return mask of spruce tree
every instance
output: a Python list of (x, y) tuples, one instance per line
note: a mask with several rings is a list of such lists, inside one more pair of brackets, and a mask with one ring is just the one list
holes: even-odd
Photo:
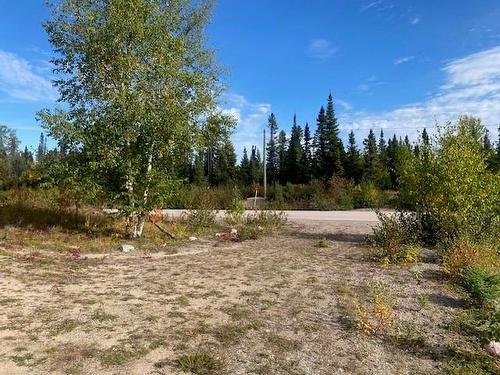
[(355, 135), (353, 130), (349, 133), (348, 142), (348, 146), (344, 166), (344, 170), (346, 177), (350, 178), (356, 182), (360, 182), (362, 175), (362, 162), (360, 157), (360, 153), (357, 147), (355, 139)]
[(257, 146), (252, 146), (252, 150), (250, 160), (250, 170), (251, 182), (257, 184), (259, 184), (262, 176), (262, 165), (260, 152)]
[(235, 180), (236, 176), (236, 160), (237, 158), (234, 147), (232, 143), (229, 139), (227, 139), (218, 147), (215, 160), (214, 171), (214, 183), (218, 185), (229, 185)]
[(317, 119), (317, 126), (314, 138), (314, 171), (315, 177), (321, 179), (327, 179), (330, 175), (328, 169), (328, 165), (327, 161), (328, 157), (328, 146), (326, 134), (326, 120), (324, 107), (322, 106), (320, 109)]
[(326, 169), (326, 177), (339, 176), (343, 174), (342, 161), (344, 150), (342, 142), (339, 136), (339, 130), (338, 121), (335, 114), (333, 99), (332, 95), (329, 94), (325, 116), (325, 136), (327, 144)]
[(364, 148), (364, 157), (363, 180), (371, 182), (378, 184), (380, 175), (381, 168), (377, 150), (377, 144), (375, 135), (372, 129), (370, 129), (368, 136), (363, 142)]
[(247, 149), (248, 148), (244, 147), (243, 152), (242, 161), (241, 159), (239, 171), (240, 173), (240, 180), (246, 185), (248, 185), (252, 183), (251, 170), (250, 160), (249, 159)]
[(278, 126), (276, 118), (272, 112), (268, 119), (269, 137), (269, 141), (267, 144), (267, 176), (269, 183), (273, 184), (278, 181), (279, 177), (279, 157), (277, 147), (277, 138)]
[(410, 143), (408, 135), (405, 135), (404, 142), (404, 144), (411, 153), (412, 150), (411, 143)]
[(296, 115), (294, 115), (293, 123), (291, 131), (291, 135), (288, 149), (286, 159), (286, 166), (287, 176), (286, 181), (293, 183), (299, 183), (303, 181), (302, 169), (303, 157), (304, 153), (301, 142), (302, 138), (302, 129), (297, 123), (296, 119)]
[(390, 184), (394, 190), (397, 186), (398, 173), (397, 172), (398, 156), (400, 145), (397, 138), (395, 134), (394, 134), (392, 139), (389, 139), (387, 150), (387, 160), (388, 170), (390, 178), (391, 183)]
[(287, 139), (286, 134), (284, 130), (281, 130), (278, 137), (278, 145), (277, 150), (278, 148), (279, 166), (279, 180), (280, 184), (285, 184), (286, 182), (287, 175), (286, 166), (287, 145)]
[(422, 134), (422, 141), (424, 145), (428, 146), (430, 143), (430, 139), (428, 134), (426, 128), (424, 128)]
[(305, 182), (309, 182), (311, 178), (312, 174), (311, 167), (312, 169), (312, 146), (311, 141), (312, 143), (309, 125), (310, 124), (306, 123), (304, 129), (304, 150), (303, 169), (303, 173)]

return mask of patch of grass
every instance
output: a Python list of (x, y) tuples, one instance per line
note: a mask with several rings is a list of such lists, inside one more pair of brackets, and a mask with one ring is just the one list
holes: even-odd
[(226, 345), (231, 345), (239, 342), (241, 338), (245, 335), (248, 329), (247, 327), (239, 323), (235, 324), (231, 323), (229, 324), (221, 325), (215, 328), (212, 332), (215, 337), (221, 344)]
[(479, 306), (484, 306), (493, 305), (500, 299), (500, 274), (489, 270), (485, 268), (481, 268), (477, 266), (473, 266), (465, 269), (461, 274), (459, 278), (459, 284), (464, 288), (471, 298), (473, 303)]
[(55, 326), (51, 333), (54, 337), (60, 334), (68, 333), (72, 331), (82, 324), (80, 321), (72, 319), (66, 319), (62, 321), (62, 322)]
[(96, 309), (90, 318), (92, 320), (94, 320), (100, 322), (102, 322), (110, 320), (115, 320), (117, 317), (114, 315), (106, 313), (104, 310), (100, 309), (97, 310)]
[(429, 306), (430, 302), (429, 295), (425, 293), (424, 293), (417, 295), (417, 299), (419, 303), (422, 308), (426, 308)]
[(29, 363), (34, 357), (32, 353), (25, 353), (27, 354), (11, 356), (10, 358), (19, 366), (29, 366)]
[(218, 359), (210, 352), (198, 352), (194, 353), (181, 355), (176, 359), (176, 364), (182, 371), (186, 372), (190, 372), (197, 375), (204, 375), (219, 374), (222, 367), (222, 362)]
[(3, 298), (1, 299), (0, 300), (0, 306), (10, 305), (15, 303), (15, 302), (19, 301), (18, 299), (14, 298)]
[(186, 296), (182, 295), (175, 298), (175, 303), (183, 307), (189, 306), (190, 303), (188, 298)]
[(289, 339), (277, 334), (268, 334), (266, 342), (272, 347), (273, 351), (282, 352), (288, 352), (301, 349), (301, 343), (295, 340)]
[(466, 353), (455, 353), (454, 357), (450, 360), (444, 372), (450, 375), (492, 375), (500, 373), (500, 367), (493, 357), (487, 355)]
[(315, 243), (314, 247), (319, 248), (328, 248), (330, 246), (329, 242), (326, 238), (322, 238)]
[(116, 345), (104, 350), (99, 353), (99, 360), (101, 365), (109, 367), (110, 366), (118, 366), (122, 365), (132, 359), (137, 358), (144, 354), (147, 351), (143, 348), (128, 348), (123, 345)]

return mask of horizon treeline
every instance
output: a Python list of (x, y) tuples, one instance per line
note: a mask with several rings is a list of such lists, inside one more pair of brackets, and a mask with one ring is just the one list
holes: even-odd
[[(382, 189), (398, 189), (398, 165), (402, 149), (417, 155), (423, 145), (430, 145), (431, 139), (425, 127), (417, 140), (412, 143), (407, 135), (398, 137), (394, 134), (387, 138), (383, 128), (378, 135), (371, 128), (359, 147), (353, 129), (348, 135), (348, 140), (345, 146), (340, 136), (339, 122), (336, 116), (333, 98), (330, 93), (327, 100), (326, 108), (322, 105), (316, 120), (314, 132), (307, 121), (302, 127), (297, 122), (297, 115), (293, 115), (293, 122), (289, 134), (279, 127), (277, 117), (272, 112), (268, 119), (267, 129), (266, 160), (267, 180), (268, 184), (306, 184), (313, 180), (328, 180), (334, 177), (342, 177), (358, 183), (369, 182)], [(246, 185), (263, 183), (263, 159), (260, 148), (255, 145), (248, 150), (245, 146), (239, 165), (234, 146), (228, 136), (202, 150), (198, 151), (189, 169), (190, 182), (199, 184), (222, 185), (238, 182)], [(500, 167), (500, 135), (495, 147), (486, 130), (481, 140), (491, 169), (497, 171)]]
[[(313, 180), (328, 180), (334, 177), (341, 177), (357, 183), (368, 182), (382, 189), (398, 189), (398, 165), (402, 149), (417, 155), (423, 145), (428, 145), (432, 142), (425, 127), (418, 140), (412, 143), (408, 136), (398, 137), (394, 134), (386, 139), (383, 128), (378, 135), (371, 128), (359, 147), (353, 130), (349, 132), (347, 144), (344, 144), (340, 136), (339, 122), (335, 113), (333, 98), (330, 93), (327, 100), (326, 108), (321, 106), (316, 121), (314, 131), (307, 122), (302, 126), (297, 123), (297, 116), (293, 115), (293, 122), (289, 134), (279, 127), (277, 118), (272, 112), (268, 118), (266, 156), (267, 181), (269, 185), (307, 184)], [(234, 146), (230, 139), (230, 132), (219, 132), (218, 124), (212, 124), (204, 145), (198, 148), (193, 157), (175, 171), (179, 179), (197, 185), (207, 184), (211, 186), (238, 184), (246, 186), (263, 184), (263, 158), (259, 147), (244, 148), (242, 158), (238, 164)], [(50, 151), (47, 147), (47, 137), (41, 132), (39, 144), (34, 153), (27, 148), (20, 149), (20, 142), (14, 130), (0, 124), (0, 190), (19, 185), (35, 186), (47, 179), (51, 168), (66, 155), (64, 144)], [(500, 127), (499, 140), (492, 143), (486, 130), (481, 140), (490, 170), (496, 171), (500, 170)]]

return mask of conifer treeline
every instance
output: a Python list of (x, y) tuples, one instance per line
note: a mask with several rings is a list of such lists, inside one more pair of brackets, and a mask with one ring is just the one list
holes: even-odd
[[(418, 154), (420, 148), (419, 144), (429, 144), (430, 140), (427, 130), (423, 129), (419, 141), (412, 145), (408, 136), (398, 138), (395, 134), (387, 139), (382, 129), (377, 135), (371, 129), (362, 143), (362, 147), (358, 147), (354, 132), (349, 132), (347, 145), (344, 145), (340, 137), (339, 122), (335, 113), (333, 97), (329, 94), (326, 107), (320, 108), (316, 121), (316, 127), (313, 135), (309, 124), (305, 123), (303, 127), (298, 124), (296, 115), (294, 115), (290, 134), (279, 128), (278, 120), (272, 112), (268, 119), (268, 138), (266, 154), (267, 180), (270, 184), (302, 183), (307, 185), (312, 179), (325, 180), (335, 177), (347, 178), (359, 183), (364, 181), (372, 183), (383, 189), (397, 189), (397, 167), (399, 155), (403, 149)], [(228, 136), (220, 142), (219, 146), (209, 152), (205, 151), (203, 157), (198, 156), (194, 164), (192, 181), (197, 182), (205, 181), (211, 184), (225, 184), (238, 181), (246, 185), (262, 183), (263, 177), (262, 159), (259, 148), (254, 145), (251, 150), (244, 148), (240, 164), (236, 166), (236, 154)], [(484, 138), (484, 149), (490, 156), (490, 166), (496, 170), (500, 164), (500, 140), (495, 149), (487, 134)]]

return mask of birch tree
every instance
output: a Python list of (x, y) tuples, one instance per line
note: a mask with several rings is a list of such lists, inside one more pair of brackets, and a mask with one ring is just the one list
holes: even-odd
[(44, 26), (55, 52), (54, 64), (56, 77), (55, 84), (59, 92), (62, 109), (40, 111), (39, 117), (44, 127), (65, 149), (68, 172), (75, 170), (84, 178), (99, 187), (115, 207), (119, 207), (126, 217), (126, 232), (131, 237), (141, 237), (149, 209), (162, 205), (170, 194), (176, 166), (192, 155), (192, 150), (200, 141), (205, 119), (220, 115), (217, 111), (217, 99), (222, 90), (221, 71), (216, 62), (213, 51), (206, 46), (205, 28), (210, 18), (212, 2), (201, 0), (49, 0), (52, 17)]

